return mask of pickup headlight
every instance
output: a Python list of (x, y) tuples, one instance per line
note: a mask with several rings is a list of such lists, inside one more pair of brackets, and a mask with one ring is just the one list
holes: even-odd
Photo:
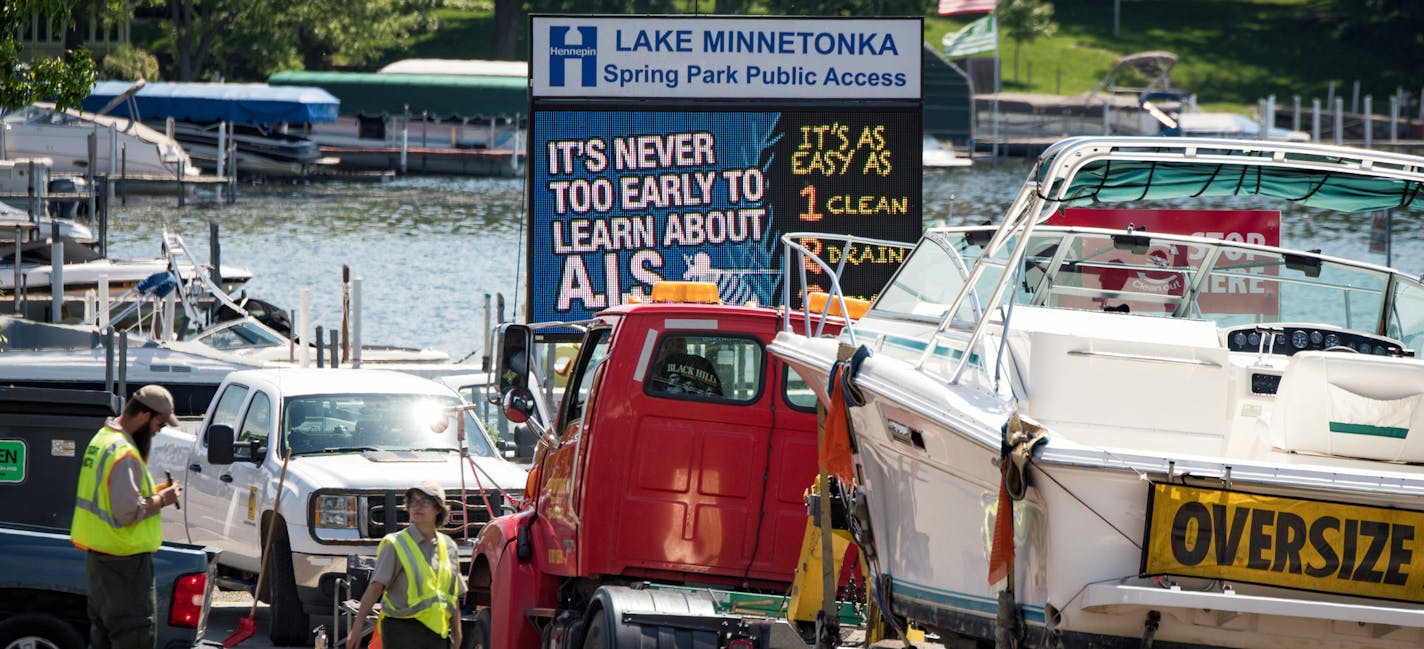
[(358, 514), (357, 497), (353, 495), (322, 495), (317, 498), (314, 523), (316, 528), (337, 529), (356, 529), (359, 523)]

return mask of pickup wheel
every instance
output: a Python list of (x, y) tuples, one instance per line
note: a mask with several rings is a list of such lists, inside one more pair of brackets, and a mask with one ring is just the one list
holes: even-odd
[(477, 613), (470, 627), (465, 632), (463, 649), (490, 649), (491, 614), (489, 607), (481, 607)]
[(270, 640), (276, 646), (301, 646), (309, 643), (312, 627), (310, 617), (305, 611), (296, 589), (290, 545), (284, 526), (278, 522), (271, 533), (278, 535), (271, 540), (271, 549), (266, 567), (268, 572), (267, 583), (271, 617)]
[(33, 614), (25, 614), (0, 622), (0, 649), (83, 649), (84, 640), (73, 626), (61, 620), (48, 616)]

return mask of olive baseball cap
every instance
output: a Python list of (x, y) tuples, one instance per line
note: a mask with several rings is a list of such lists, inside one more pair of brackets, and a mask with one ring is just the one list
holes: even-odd
[(139, 389), (133, 396), (132, 399), (153, 411), (161, 418), (166, 418), (166, 425), (177, 427), (180, 422), (174, 414), (174, 399), (170, 392), (162, 386), (156, 385), (147, 385)]
[(445, 499), (445, 492), (441, 486), (431, 481), (424, 481), (406, 490), (406, 496), (408, 499), (411, 492), (420, 492), (434, 501), (436, 507), (439, 512), (438, 519), (441, 524), (448, 518), (449, 512), (448, 504)]

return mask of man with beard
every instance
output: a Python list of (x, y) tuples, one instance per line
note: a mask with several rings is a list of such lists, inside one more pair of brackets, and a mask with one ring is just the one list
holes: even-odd
[(156, 632), (156, 592), (152, 557), (163, 541), (158, 514), (162, 507), (177, 503), (182, 488), (173, 484), (156, 489), (146, 465), (152, 437), (166, 424), (176, 426), (173, 396), (163, 387), (149, 384), (136, 392), (117, 419), (110, 420), (94, 435), (85, 452), (78, 482), (70, 540), (87, 553), (88, 615), (91, 623), (89, 647), (97, 649), (154, 649)]

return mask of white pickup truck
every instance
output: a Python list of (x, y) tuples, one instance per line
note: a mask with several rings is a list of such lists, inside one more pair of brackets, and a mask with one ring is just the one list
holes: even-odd
[[(272, 535), (262, 598), (271, 605), (271, 640), (279, 646), (309, 645), (313, 614), (331, 615), (335, 581), (346, 573), (348, 554), (374, 554), (379, 538), (406, 525), (403, 491), (420, 481), (433, 480), (444, 486), (452, 513), (443, 530), (459, 541), (473, 538), (486, 521), (513, 508), (509, 500), (522, 497), (527, 472), (504, 459), (467, 411), (454, 410), (464, 403), (452, 389), (427, 379), (383, 370), (283, 368), (233, 372), (222, 382), (196, 434), (166, 427), (153, 441), (149, 464), (157, 480), (168, 474), (185, 486), (180, 509), (168, 508), (162, 513), (165, 538), (220, 548), (218, 585), (231, 588), (254, 588), (268, 534)], [(461, 460), (456, 416), (465, 418), (466, 443), (472, 464)], [(284, 485), (278, 509), (274, 511), (279, 481)]]

